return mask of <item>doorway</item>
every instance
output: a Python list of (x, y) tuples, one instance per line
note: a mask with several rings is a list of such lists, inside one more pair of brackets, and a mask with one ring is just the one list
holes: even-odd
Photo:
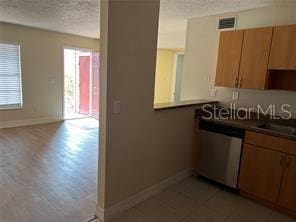
[(181, 92), (182, 82), (184, 63), (184, 52), (179, 52), (175, 54), (173, 71), (172, 75), (171, 88), (171, 92), (170, 101), (173, 102), (177, 102), (181, 100)]
[(176, 74), (174, 90), (174, 101), (180, 101), (181, 95), (181, 84), (183, 72), (183, 66), (184, 58), (184, 54), (177, 54), (176, 57)]
[(98, 120), (99, 114), (99, 53), (89, 50), (68, 48), (64, 48), (64, 94), (63, 115), (65, 120), (74, 119), (86, 118), (90, 118)]

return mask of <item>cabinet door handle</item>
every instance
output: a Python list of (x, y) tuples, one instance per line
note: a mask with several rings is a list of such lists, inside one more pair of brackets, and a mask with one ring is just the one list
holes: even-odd
[(238, 82), (238, 87), (241, 88), (242, 86), (243, 77), (240, 77), (239, 84)]
[(284, 156), (283, 154), (280, 162), (280, 166), (283, 167), (285, 157)]
[(287, 157), (286, 166), (288, 169), (290, 165), (290, 157)]
[(237, 88), (238, 84), (238, 77), (236, 77), (234, 83), (234, 87)]

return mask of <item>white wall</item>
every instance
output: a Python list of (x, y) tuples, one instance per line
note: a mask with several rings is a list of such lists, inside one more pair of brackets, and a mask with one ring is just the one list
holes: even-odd
[[(258, 27), (292, 24), (296, 24), (296, 4), (292, 4), (289, 6), (279, 6), (256, 9), (234, 13), (195, 18), (189, 20), (187, 27), (187, 34), (184, 65), (184, 72), (182, 82), (182, 96), (181, 94), (182, 100), (203, 98), (204, 99), (215, 99), (228, 103), (232, 98), (233, 89), (218, 87), (218, 92), (216, 98), (210, 96), (211, 89), (214, 88), (219, 39), (219, 32), (217, 29), (218, 19), (225, 16), (237, 16), (237, 29), (242, 29)], [(286, 103), (294, 105), (294, 110), (296, 110), (296, 92), (280, 91), (269, 91), (249, 90), (237, 89), (240, 93), (240, 99), (237, 105), (241, 107), (248, 107), (258, 103), (264, 106), (266, 106), (271, 103), (280, 105)]]
[(0, 111), (0, 123), (4, 124), (13, 121), (20, 121), (36, 119), (58, 119), (62, 118), (63, 93), (62, 89), (63, 85), (63, 46), (67, 46), (97, 50), (99, 49), (99, 40), (81, 37), (33, 28), (32, 28), (0, 22), (0, 41), (11, 42), (16, 42), (21, 44), (22, 77), (23, 83), (23, 109), (7, 110)]
[(183, 49), (185, 48), (186, 36), (186, 30), (182, 31), (168, 32), (164, 32), (158, 33), (158, 48), (170, 48), (179, 49)]

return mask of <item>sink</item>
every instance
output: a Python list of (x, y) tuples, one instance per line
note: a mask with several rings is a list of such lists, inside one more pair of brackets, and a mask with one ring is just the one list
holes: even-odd
[(289, 135), (293, 135), (296, 136), (296, 128), (292, 127), (285, 126), (273, 124), (263, 124), (256, 127), (262, 129), (263, 129), (271, 131), (280, 133)]

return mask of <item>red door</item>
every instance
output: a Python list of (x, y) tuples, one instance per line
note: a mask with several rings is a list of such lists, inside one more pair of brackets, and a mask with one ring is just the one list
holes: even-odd
[(93, 82), (92, 91), (92, 117), (99, 119), (99, 69), (100, 65), (99, 61), (100, 56), (99, 53), (93, 53), (92, 56), (92, 74), (93, 72), (92, 79), (92, 84)]
[(79, 93), (80, 98), (79, 113), (86, 115), (89, 115), (90, 99), (90, 56), (79, 56)]

